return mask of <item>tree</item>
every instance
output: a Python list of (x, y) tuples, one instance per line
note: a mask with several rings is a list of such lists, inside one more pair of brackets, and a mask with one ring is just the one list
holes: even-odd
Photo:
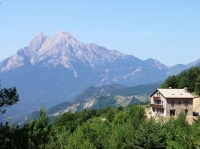
[(105, 114), (107, 120), (110, 122), (112, 122), (115, 116), (115, 112), (113, 108), (109, 107), (108, 107), (106, 112), (106, 116)]
[(195, 85), (195, 92), (196, 94), (200, 95), (200, 75), (198, 75)]
[(31, 136), (30, 139), (31, 143), (30, 144), (33, 148), (37, 147), (38, 148), (45, 148), (46, 143), (48, 143), (49, 142), (51, 138), (55, 138), (51, 136), (53, 136), (52, 127), (52, 125), (50, 123), (49, 117), (47, 116), (46, 111), (44, 107), (45, 106), (43, 106), (40, 111), (40, 116), (38, 120), (36, 120), (32, 121), (29, 125), (29, 129), (30, 133), (29, 135)]
[(2, 110), (1, 108), (10, 106), (14, 104), (19, 101), (19, 94), (18, 96), (17, 91), (15, 87), (7, 89), (6, 88), (2, 89), (1, 88), (1, 83), (0, 86), (0, 111), (3, 115), (6, 111), (5, 109)]
[(145, 120), (136, 131), (135, 136), (135, 145), (142, 148), (151, 149), (165, 149), (166, 147), (166, 135), (163, 128), (162, 121), (158, 121), (158, 119), (156, 123), (156, 120), (154, 118), (150, 118), (150, 119)]
[(10, 123), (10, 121), (7, 122), (3, 125), (4, 124), (0, 123), (0, 149), (7, 148), (11, 148), (13, 145), (13, 132), (14, 130)]
[(79, 129), (80, 128), (83, 134), (84, 134), (84, 138), (89, 141), (89, 142), (95, 146), (95, 148), (100, 149), (104, 148), (105, 145), (108, 144), (108, 139), (109, 141), (108, 137), (110, 133), (111, 129), (110, 131), (110, 123), (109, 123), (106, 121), (104, 121), (100, 118), (94, 118), (90, 119), (85, 123), (81, 126), (78, 128), (76, 129)]
[(78, 125), (78, 115), (75, 113), (68, 113), (68, 112), (63, 114), (55, 120), (53, 124), (56, 128), (60, 134), (63, 131), (70, 131), (68, 132), (73, 133), (76, 128)]
[(126, 113), (122, 111), (121, 111), (117, 113), (113, 121), (113, 122), (115, 125), (118, 124), (122, 124), (127, 122), (128, 118), (128, 117), (127, 113)]
[(93, 109), (91, 110), (85, 109), (81, 111), (79, 115), (80, 116), (79, 123), (81, 124), (85, 122), (91, 118), (96, 116), (97, 112), (97, 110)]
[(80, 127), (71, 135), (70, 136), (66, 142), (68, 142), (68, 145), (63, 147), (63, 148), (74, 149), (96, 149), (96, 147), (91, 143), (89, 139), (85, 137), (85, 135)]
[(134, 128), (137, 129), (138, 129), (141, 124), (143, 123), (146, 118), (146, 114), (144, 108), (142, 106), (138, 105), (134, 105), (129, 109), (128, 114), (128, 115)]
[(188, 86), (188, 80), (186, 76), (182, 76), (179, 81), (178, 86), (178, 88), (183, 88)]
[(192, 148), (196, 148), (196, 141), (193, 137), (192, 132), (188, 123), (186, 119), (186, 117), (183, 111), (178, 115), (177, 119), (174, 119), (168, 120), (165, 126), (165, 131), (167, 136), (166, 140), (167, 146), (167, 148), (178, 148), (185, 149)]
[(106, 144), (105, 148), (118, 149), (136, 149), (139, 147), (135, 146), (135, 142), (134, 138), (135, 134), (135, 130), (131, 123), (129, 122), (125, 122), (127, 123), (120, 123), (113, 125), (112, 126), (112, 127), (109, 134), (110, 135), (108, 139), (106, 140), (110, 141)]
[(196, 141), (197, 146), (200, 146), (200, 117), (196, 118), (198, 119), (194, 119), (194, 121), (191, 127), (192, 129), (192, 133), (193, 137)]
[(170, 88), (168, 87), (177, 88), (178, 86), (178, 84), (176, 76), (172, 75), (174, 76), (169, 76), (162, 85), (161, 87), (164, 88)]
[[(4, 109), (2, 110), (1, 108), (10, 106), (14, 104), (18, 101), (19, 101), (19, 96), (17, 95), (17, 91), (15, 87), (13, 88), (5, 89), (7, 88), (1, 89), (1, 83), (0, 85), (0, 113), (4, 114), (7, 111)], [(11, 146), (13, 143), (14, 126), (12, 126), (10, 125), (10, 121), (9, 121), (5, 123), (5, 125), (2, 123), (0, 123), (0, 148), (10, 148), (10, 144)]]
[(117, 107), (117, 112), (119, 112), (123, 111), (124, 113), (124, 107), (120, 105), (120, 106)]

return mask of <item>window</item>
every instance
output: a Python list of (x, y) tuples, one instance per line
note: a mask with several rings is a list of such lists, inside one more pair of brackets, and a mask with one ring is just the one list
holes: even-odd
[(162, 115), (164, 113), (164, 109), (162, 109)]
[(155, 108), (153, 107), (152, 111), (155, 112)]
[(160, 100), (156, 100), (155, 103), (156, 104), (160, 105), (161, 103), (161, 101)]
[(188, 106), (188, 102), (185, 102), (185, 106)]
[(175, 110), (170, 110), (170, 116), (175, 116)]
[(174, 106), (174, 101), (171, 101), (171, 106)]
[(179, 100), (179, 103), (178, 101), (180, 107), (181, 103)]

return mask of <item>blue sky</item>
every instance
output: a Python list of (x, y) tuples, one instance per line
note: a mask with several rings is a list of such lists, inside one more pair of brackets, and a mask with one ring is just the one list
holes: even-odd
[(89, 0), (59, 0), (55, 1), (39, 0), (22, 0), (18, 1), (14, 0), (1, 0), (0, 9), (0, 61), (16, 53), (19, 49), (27, 46), (32, 38), (37, 34), (41, 32), (51, 37), (60, 30), (69, 32), (75, 36), (80, 41), (87, 44), (92, 43), (105, 47), (111, 50), (116, 50), (126, 54), (133, 55), (143, 60), (150, 58), (156, 59), (165, 65), (170, 66), (181, 63), (186, 64), (195, 61), (200, 58), (200, 0), (194, 0), (193, 1), (185, 0), (181, 1), (171, 0), (162, 1), (158, 0), (122, 0), (103, 0), (99, 1)]

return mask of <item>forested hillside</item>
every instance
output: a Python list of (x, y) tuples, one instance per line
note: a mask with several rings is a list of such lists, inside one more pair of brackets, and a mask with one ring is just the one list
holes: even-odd
[(106, 149), (126, 149), (145, 148), (150, 149), (181, 148), (179, 149), (198, 148), (200, 145), (200, 117), (190, 125), (187, 121), (185, 116), (182, 112), (176, 120), (172, 117), (167, 121), (162, 120), (157, 121), (153, 118), (150, 119), (146, 118), (145, 112), (143, 107), (139, 105), (133, 105), (125, 109), (121, 106), (116, 109), (110, 108), (95, 110), (96, 109), (88, 110), (84, 110), (79, 113), (65, 113), (59, 117), (51, 124), (47, 115), (46, 114), (44, 107), (40, 110), (40, 118), (33, 121), (21, 128), (12, 126), (8, 122), (4, 125), (1, 124), (0, 131), (1, 129), (0, 138), (0, 149), (10, 148), (23, 149), (28, 148), (33, 149), (37, 148), (50, 149)]
[(200, 95), (200, 67), (194, 67), (196, 68), (191, 68), (185, 71), (184, 71), (178, 75), (174, 76), (174, 75), (167, 78), (165, 82), (163, 83), (161, 87), (164, 88), (172, 87), (173, 88), (182, 88), (187, 87), (188, 91), (190, 92), (194, 92), (199, 95)]
[[(161, 84), (161, 82), (157, 82), (157, 83), (138, 85), (132, 87), (128, 87), (123, 85), (117, 84), (112, 84), (96, 87), (92, 86), (86, 89), (80, 94), (73, 99), (71, 103), (67, 101), (66, 101), (54, 106), (51, 108), (47, 110), (47, 114), (50, 118), (50, 121), (52, 121), (57, 117), (63, 113), (70, 112), (74, 113), (75, 112), (79, 112), (83, 110), (84, 109), (100, 109), (105, 108), (109, 106), (115, 108), (116, 108), (121, 105), (121, 106), (126, 107), (130, 105), (138, 103), (142, 104), (146, 104), (149, 100), (149, 95), (158, 88)], [(29, 123), (31, 120), (39, 118), (39, 111), (34, 111), (28, 115), (18, 121), (15, 122), (15, 124), (22, 125)]]
[[(25, 149), (23, 148), (38, 149), (92, 149), (133, 149), (137, 148), (140, 149), (144, 148), (149, 149), (158, 149), (173, 148), (177, 149), (200, 148), (200, 117), (195, 118), (193, 123), (189, 124), (183, 112), (177, 118), (171, 117), (168, 119), (162, 119), (147, 118), (145, 111), (146, 106), (138, 105), (132, 105), (125, 108), (120, 106), (116, 108), (109, 107), (102, 109), (85, 109), (79, 112), (71, 113), (65, 113), (58, 117), (51, 123), (44, 107), (42, 107), (39, 114), (39, 118), (32, 121), (22, 127), (12, 125), (9, 121), (5, 124), (0, 123), (0, 149)], [(198, 93), (200, 78), (200, 67), (196, 68), (192, 68), (176, 76), (169, 77), (162, 85), (163, 88), (171, 87), (178, 88), (188, 87), (188, 91)]]

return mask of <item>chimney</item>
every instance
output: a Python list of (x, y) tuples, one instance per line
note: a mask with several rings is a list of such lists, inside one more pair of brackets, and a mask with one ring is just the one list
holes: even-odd
[(187, 87), (184, 87), (184, 88), (185, 93), (189, 92), (187, 91)]
[(169, 87), (169, 89), (172, 89), (172, 87)]

